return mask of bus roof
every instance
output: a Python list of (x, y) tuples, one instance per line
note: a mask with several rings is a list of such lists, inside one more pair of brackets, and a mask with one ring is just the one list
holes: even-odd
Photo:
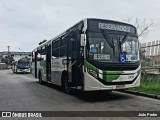
[[(112, 23), (121, 24), (133, 27), (135, 30), (136, 30), (136, 27), (131, 24), (126, 23), (118, 21), (104, 19), (94, 18), (86, 18), (82, 20), (75, 24), (71, 27), (62, 33), (52, 39), (48, 40), (37, 47), (32, 51), (37, 51), (37, 49), (47, 44), (50, 44), (52, 41), (57, 39), (62, 36), (66, 34), (73, 28), (81, 23), (83, 23), (85, 28), (87, 29), (87, 25), (88, 23), (86, 22), (91, 21), (99, 21)], [(138, 31), (134, 31), (136, 32)]]

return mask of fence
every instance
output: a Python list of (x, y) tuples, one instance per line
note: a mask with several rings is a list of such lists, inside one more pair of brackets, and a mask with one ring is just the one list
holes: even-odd
[(143, 72), (142, 71), (141, 82), (140, 87), (131, 89), (130, 90), (141, 92), (149, 94), (148, 93), (150, 94), (159, 95), (160, 95), (160, 74), (151, 73)]

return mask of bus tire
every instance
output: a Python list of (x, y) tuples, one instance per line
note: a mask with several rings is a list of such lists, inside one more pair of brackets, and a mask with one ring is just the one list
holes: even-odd
[(38, 77), (39, 79), (39, 83), (42, 84), (43, 84), (41, 73), (40, 71), (39, 73), (39, 77)]
[(71, 90), (67, 83), (67, 75), (66, 74), (64, 75), (63, 73), (62, 80), (62, 90), (67, 93), (70, 94), (71, 92)]

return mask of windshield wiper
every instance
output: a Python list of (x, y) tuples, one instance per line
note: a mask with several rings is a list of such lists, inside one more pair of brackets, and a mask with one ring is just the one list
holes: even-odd
[(109, 37), (108, 33), (104, 30), (102, 30), (102, 34), (105, 39), (108, 43), (111, 48), (114, 48), (114, 44), (112, 39)]
[(120, 44), (123, 44), (126, 40), (128, 37), (128, 33), (127, 33), (122, 40), (121, 42), (120, 40)]

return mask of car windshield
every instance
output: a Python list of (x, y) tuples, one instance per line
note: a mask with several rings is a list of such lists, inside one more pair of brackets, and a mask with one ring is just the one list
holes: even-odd
[[(111, 34), (109, 34), (105, 32), (88, 32), (88, 36), (87, 51), (87, 57), (94, 60), (104, 62), (108, 61), (109, 62), (129, 62), (136, 61), (139, 59), (138, 54), (138, 41), (137, 37), (133, 37), (128, 35)], [(124, 59), (126, 60), (123, 60)]]

